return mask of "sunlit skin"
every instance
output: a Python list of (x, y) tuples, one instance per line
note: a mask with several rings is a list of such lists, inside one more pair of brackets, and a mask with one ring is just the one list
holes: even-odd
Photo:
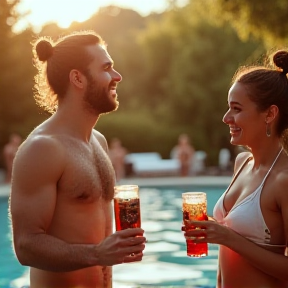
[[(113, 62), (105, 48), (99, 45), (92, 45), (86, 48), (92, 54), (94, 59), (88, 67), (92, 78), (96, 81), (98, 89), (88, 89), (89, 79), (76, 69), (71, 70), (69, 76), (70, 82), (67, 94), (63, 97), (55, 114), (36, 128), (21, 146), (16, 156), (13, 174), (11, 200), (11, 210), (15, 251), (21, 264), (30, 266), (30, 288), (93, 288), (97, 287), (106, 288), (112, 287), (112, 266), (126, 262), (141, 261), (146, 238), (142, 236), (144, 232), (141, 228), (129, 229), (112, 234), (113, 218), (111, 202), (113, 198), (115, 181), (114, 171), (107, 154), (108, 150), (104, 136), (93, 128), (100, 114), (115, 110), (118, 106), (116, 88), (122, 77), (113, 67)], [(103, 103), (97, 108), (94, 98)], [(85, 98), (89, 93), (89, 101)]]
[[(252, 193), (259, 186), (281, 148), (279, 136), (276, 134), (275, 127), (279, 117), (277, 106), (271, 105), (267, 110), (260, 112), (255, 103), (250, 100), (245, 85), (236, 82), (229, 91), (228, 98), (228, 110), (223, 118), (223, 122), (229, 126), (232, 145), (242, 145), (250, 147), (251, 151), (238, 154), (234, 164), (237, 172), (250, 155), (251, 158), (225, 194), (224, 205), (227, 214), (236, 205)], [(217, 288), (282, 288), (287, 287), (288, 279), (288, 258), (284, 255), (286, 247), (264, 246), (258, 245), (235, 232), (230, 228), (210, 219), (210, 221), (191, 221), (191, 224), (202, 229), (184, 232), (186, 236), (199, 237), (194, 241), (198, 243), (205, 242), (219, 244), (219, 264)], [(283, 150), (265, 182), (261, 195), (261, 209), (265, 222), (271, 233), (270, 243), (275, 245), (287, 243), (288, 235), (288, 194), (285, 187), (288, 187), (288, 157)], [(271, 126), (271, 137), (266, 136), (266, 122)], [(205, 239), (198, 238), (203, 235)]]
[[(121, 75), (113, 68), (114, 63), (111, 57), (107, 52), (107, 50), (103, 47), (99, 46), (98, 53), (95, 53), (95, 47), (92, 46), (87, 48), (92, 54), (96, 54), (93, 62), (89, 66), (89, 71), (94, 71), (93, 73), (89, 72), (89, 77), (87, 77), (87, 86), (84, 97), (84, 104), (87, 109), (93, 113), (97, 115), (110, 112), (117, 109), (119, 104), (117, 98), (117, 94), (116, 90), (118, 84), (122, 79)], [(100, 63), (103, 65), (99, 65), (99, 61)], [(101, 63), (101, 58), (103, 58)]]

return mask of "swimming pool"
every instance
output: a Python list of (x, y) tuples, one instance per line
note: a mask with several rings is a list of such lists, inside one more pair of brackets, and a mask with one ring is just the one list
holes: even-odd
[(0, 256), (0, 288), (10, 288), (10, 281), (19, 277), (24, 273), (26, 268), (22, 267), (18, 262), (13, 251), (12, 246), (12, 238), (9, 219), (8, 218), (8, 197), (0, 197)]
[[(186, 256), (186, 245), (184, 237), (181, 231), (182, 215), (181, 206), (182, 204), (181, 193), (191, 191), (202, 191), (207, 193), (208, 210), (208, 214), (212, 215), (213, 208), (216, 202), (227, 186), (218, 187), (204, 186), (182, 187), (144, 187), (140, 186), (140, 196), (142, 227), (145, 231), (145, 235), (148, 240), (144, 253), (143, 259), (141, 262), (118, 265), (113, 267), (113, 288), (136, 287), (184, 286), (195, 287), (216, 287), (216, 281), (218, 250), (218, 245), (209, 244), (209, 256), (202, 258), (190, 258)], [(22, 275), (28, 272), (28, 268), (20, 265), (15, 257), (12, 249), (10, 225), (8, 219), (7, 213), (8, 205), (7, 197), (0, 198), (0, 288), (10, 288), (19, 287), (27, 282), (27, 276), (21, 279)], [(18, 278), (17, 286), (12, 280)]]

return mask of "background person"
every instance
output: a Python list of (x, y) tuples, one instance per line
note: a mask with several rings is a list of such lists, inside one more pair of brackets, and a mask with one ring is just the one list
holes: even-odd
[(64, 37), (55, 42), (46, 38), (37, 39), (33, 47), (35, 65), (39, 71), (36, 80), (36, 101), (48, 111), (54, 112), (52, 116), (34, 129), (21, 146), (16, 155), (13, 170), (11, 199), (10, 204), (15, 252), (21, 264), (31, 266), (30, 273), (31, 288), (112, 287), (112, 265), (142, 260), (145, 239), (142, 235), (144, 231), (139, 228), (123, 230), (112, 234), (112, 200), (114, 192), (115, 176), (108, 152), (107, 143), (103, 135), (93, 128), (101, 114), (116, 110), (119, 104), (116, 91), (121, 75), (113, 68), (113, 61), (108, 53), (104, 42), (99, 35), (90, 31), (81, 31)]
[(223, 122), (229, 126), (231, 138), (230, 142), (234, 145), (241, 145), (249, 147), (250, 152), (243, 152), (238, 154), (236, 159), (234, 176), (227, 190), (219, 199), (214, 208), (214, 217), (216, 221), (191, 222), (202, 229), (186, 232), (185, 236), (204, 236), (204, 238), (198, 237), (194, 242), (204, 242), (220, 244), (219, 255), (218, 288), (236, 287), (254, 288), (273, 287), (282, 288), (287, 287), (288, 279), (288, 259), (285, 253), (288, 241), (288, 195), (287, 191), (288, 181), (288, 84), (287, 76), (288, 68), (288, 52), (283, 50), (275, 53), (273, 59), (277, 69), (266, 67), (243, 67), (238, 70), (233, 79), (233, 84), (229, 91), (228, 98), (228, 110), (223, 118)]
[(6, 183), (10, 183), (11, 182), (12, 170), (13, 162), (17, 151), (22, 141), (22, 139), (20, 135), (16, 133), (12, 133), (9, 138), (9, 142), (4, 146), (3, 151), (4, 160), (6, 172), (5, 175), (5, 181)]
[(183, 134), (179, 135), (177, 145), (173, 148), (171, 152), (172, 158), (174, 158), (178, 159), (180, 166), (180, 171), (179, 171), (181, 176), (188, 176), (190, 172), (193, 158), (195, 151), (194, 147), (192, 146), (190, 142), (189, 137), (187, 134), (183, 133)]
[(110, 141), (109, 150), (109, 156), (113, 166), (114, 170), (115, 170), (116, 180), (119, 181), (123, 178), (125, 177), (125, 157), (127, 153), (127, 149), (123, 147), (121, 142), (119, 138), (114, 138)]

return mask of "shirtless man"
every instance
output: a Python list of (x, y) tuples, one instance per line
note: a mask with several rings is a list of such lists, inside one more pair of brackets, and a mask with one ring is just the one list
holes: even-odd
[(20, 263), (31, 267), (30, 272), (30, 288), (100, 288), (112, 287), (112, 265), (142, 260), (146, 240), (143, 236), (144, 231), (139, 228), (129, 229), (112, 234), (113, 222), (112, 203), (115, 174), (107, 153), (107, 144), (103, 135), (93, 129), (100, 115), (117, 109), (118, 105), (116, 90), (118, 84), (121, 80), (121, 75), (114, 70), (112, 60), (101, 37), (90, 31), (82, 31), (59, 39), (56, 43), (46, 38), (40, 38), (34, 45), (35, 64), (39, 72), (35, 82), (37, 91), (35, 98), (38, 103), (48, 111), (53, 112), (51, 117), (36, 128), (21, 145), (15, 157), (12, 175), (12, 186), (10, 207), (15, 251)]

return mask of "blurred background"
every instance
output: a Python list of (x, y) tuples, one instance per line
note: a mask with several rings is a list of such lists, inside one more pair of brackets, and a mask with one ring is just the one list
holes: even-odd
[[(132, 1), (126, 5), (116, 5), (117, 1), (14, 0), (0, 0), (0, 152), (12, 133), (17, 133), (24, 139), (39, 124), (49, 116), (37, 107), (33, 98), (33, 78), (36, 72), (32, 62), (32, 42), (40, 35), (50, 36), (55, 39), (74, 30), (93, 29), (103, 37), (108, 44), (108, 50), (115, 63), (115, 68), (123, 75), (123, 80), (119, 86), (118, 91), (120, 106), (116, 112), (101, 117), (97, 124), (97, 129), (106, 136), (107, 140), (117, 137), (121, 139), (122, 144), (130, 153), (157, 151), (164, 159), (170, 157), (171, 150), (181, 133), (187, 133), (195, 149), (205, 151), (207, 155), (206, 166), (217, 165), (220, 148), (226, 147), (234, 154), (229, 142), (229, 131), (226, 125), (222, 123), (222, 118), (227, 108), (227, 94), (232, 76), (239, 65), (251, 64), (264, 57), (267, 51), (287, 45), (288, 31), (288, 0), (195, 0), (181, 1), (173, 0), (155, 1), (155, 7), (144, 7), (147, 1)], [(4, 165), (3, 156), (1, 152), (0, 157), (0, 170)]]

